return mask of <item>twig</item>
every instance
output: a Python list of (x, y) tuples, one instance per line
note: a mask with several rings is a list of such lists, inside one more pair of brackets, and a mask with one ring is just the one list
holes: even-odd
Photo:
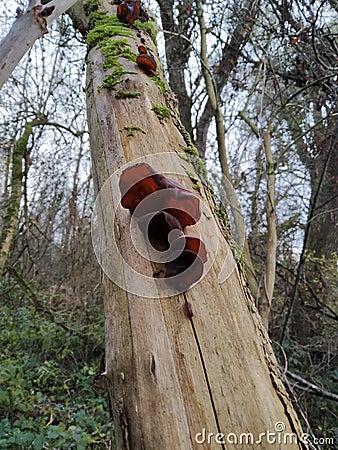
[[(338, 394), (333, 393), (316, 385), (293, 373), (287, 370), (286, 372), (286, 376), (298, 382), (302, 386), (298, 386), (302, 388), (307, 390), (315, 395), (332, 400), (338, 402)], [(297, 388), (297, 384), (293, 387)], [(283, 368), (280, 369), (283, 370)]]

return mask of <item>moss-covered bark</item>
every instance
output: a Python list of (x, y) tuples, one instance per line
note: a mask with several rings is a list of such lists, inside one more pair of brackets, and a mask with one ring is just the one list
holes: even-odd
[(2, 226), (0, 238), (0, 273), (2, 273), (4, 267), (13, 241), (18, 228), (20, 204), (22, 196), (23, 176), (23, 163), (28, 143), (34, 127), (29, 122), (26, 126), (23, 134), (14, 145), (12, 156), (11, 172), (10, 193), (3, 211), (1, 211), (2, 219)]

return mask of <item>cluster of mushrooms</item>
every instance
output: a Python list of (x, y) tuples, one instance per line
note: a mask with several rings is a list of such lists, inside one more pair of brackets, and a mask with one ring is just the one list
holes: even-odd
[[(134, 25), (134, 23), (138, 18), (141, 22), (145, 22), (149, 20), (149, 15), (143, 7), (142, 2), (138, 0), (131, 0), (121, 1), (117, 0), (116, 3), (118, 4), (117, 11), (117, 17), (121, 22), (131, 24), (129, 25)], [(154, 76), (157, 68), (157, 65), (155, 59), (148, 51), (143, 41), (145, 40), (141, 39), (142, 45), (138, 46), (139, 55), (137, 56), (136, 61), (137, 65), (149, 76)]]
[(200, 199), (179, 183), (157, 172), (148, 163), (138, 163), (125, 169), (121, 175), (119, 183), (121, 194), (121, 205), (129, 211), (137, 221), (138, 225), (152, 247), (158, 251), (165, 252), (165, 262), (163, 268), (163, 277), (169, 286), (180, 292), (186, 291), (189, 287), (200, 279), (203, 273), (204, 264), (207, 260), (207, 252), (204, 244), (198, 237), (184, 233), (184, 228), (196, 224), (201, 216)]

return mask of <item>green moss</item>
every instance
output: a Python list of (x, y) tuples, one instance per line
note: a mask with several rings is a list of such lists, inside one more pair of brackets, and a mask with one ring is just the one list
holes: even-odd
[(192, 172), (186, 168), (187, 167), (182, 166), (184, 169), (186, 173), (192, 182), (193, 184), (193, 189), (194, 189), (200, 193), (201, 193), (201, 187), (199, 178)]
[(215, 213), (224, 225), (228, 226), (228, 218), (226, 213), (222, 207), (215, 207)]
[(112, 37), (118, 36), (127, 37), (133, 37), (132, 33), (126, 24), (124, 24), (117, 19), (116, 15), (107, 16), (106, 11), (99, 10), (92, 13), (89, 17), (89, 23), (92, 28), (89, 32), (86, 39), (87, 45), (91, 48), (97, 45), (101, 46), (104, 41)]
[(195, 146), (186, 146), (188, 147), (183, 147), (185, 157), (182, 157), (182, 153), (178, 153), (181, 157), (186, 160), (191, 162), (193, 165), (198, 176), (203, 180), (204, 184), (208, 184), (210, 188), (211, 186), (208, 180), (207, 170), (205, 164), (205, 163), (199, 155), (199, 154)]
[(103, 81), (103, 87), (109, 89), (109, 90), (114, 89), (117, 84), (120, 80), (122, 75), (134, 73), (135, 72), (126, 71), (123, 69), (121, 64), (117, 62), (119, 65), (115, 66), (113, 72), (107, 75), (106, 76)]
[(137, 57), (130, 51), (128, 42), (124, 39), (109, 39), (101, 42), (100, 46), (103, 57), (103, 67), (105, 70), (112, 69), (112, 72), (106, 76), (103, 83), (103, 87), (109, 89), (113, 89), (119, 81), (123, 74), (129, 74), (135, 72), (125, 71), (122, 65), (119, 61), (118, 58), (122, 57), (130, 60), (135, 61)]
[(99, 0), (87, 0), (84, 4), (84, 9), (87, 14), (87, 15), (94, 11), (98, 9), (99, 5)]
[[(22, 159), (27, 147), (29, 139), (32, 133), (33, 129), (32, 125), (31, 124), (27, 124), (25, 128), (23, 136), (21, 136), (18, 140), (14, 149), (13, 156), (13, 166), (19, 166), (18, 167), (21, 174), (22, 168)], [(15, 176), (15, 172), (13, 175)], [(14, 167), (13, 168), (14, 171)]]
[(89, 48), (91, 48), (102, 43), (102, 41), (110, 38), (116, 36), (120, 36), (131, 37), (131, 33), (122, 28), (119, 28), (113, 25), (98, 25), (93, 29), (89, 31), (86, 41)]
[(116, 93), (115, 97), (118, 99), (136, 98), (140, 98), (141, 94), (140, 92), (134, 91), (133, 92), (129, 91), (118, 90)]
[(140, 132), (144, 134), (146, 134), (146, 132), (142, 129), (140, 127), (134, 126), (124, 126), (124, 129), (127, 130), (127, 136), (134, 136), (134, 132), (136, 131)]
[[(23, 168), (23, 159), (28, 145), (29, 139), (33, 132), (33, 127), (29, 122), (25, 127), (24, 133), (18, 140), (13, 150), (12, 163), (12, 189), (7, 208), (4, 209), (3, 220), (3, 224), (2, 237), (0, 234), (0, 239), (3, 243), (3, 237), (6, 237), (7, 233), (11, 233), (11, 223), (18, 214), (20, 207), (20, 202), (22, 194)], [(6, 254), (3, 251), (2, 254)]]
[(156, 38), (157, 33), (155, 29), (155, 26), (150, 21), (144, 22), (139, 21), (141, 20), (136, 20), (134, 24), (137, 28), (142, 30), (151, 36), (152, 40), (153, 41), (155, 45), (157, 45)]
[(88, 22), (89, 26), (91, 29), (93, 28), (101, 22), (107, 19), (107, 11), (101, 10), (97, 10), (92, 12), (91, 12), (88, 18)]
[(136, 62), (136, 56), (130, 51), (128, 42), (124, 39), (110, 39), (102, 42), (101, 46), (100, 44), (101, 51), (104, 57), (103, 66), (104, 70), (118, 66), (122, 67), (118, 60), (118, 58), (122, 57), (130, 60)]
[(104, 40), (100, 45), (101, 50), (103, 55), (106, 56), (112, 55), (114, 56), (118, 56), (120, 52), (122, 52), (124, 49), (129, 47), (129, 45), (126, 39), (110, 39), (108, 40)]
[(186, 173), (190, 179), (194, 184), (198, 184), (199, 183), (199, 179), (195, 176), (195, 174), (186, 168), (184, 166), (184, 169)]
[(194, 156), (199, 158), (199, 154), (196, 148), (197, 147), (190, 146), (188, 146), (183, 148), (184, 152), (188, 154), (189, 155)]
[[(111, 73), (107, 74), (103, 82), (103, 87), (113, 90), (123, 74), (130, 74), (135, 72), (124, 71), (122, 64), (119, 62), (119, 58), (124, 58), (136, 63), (136, 55), (131, 52), (127, 39), (119, 39), (115, 37), (133, 38), (133, 32), (128, 24), (125, 24), (119, 21), (115, 14), (108, 16), (106, 11), (93, 8), (99, 4), (95, 1), (86, 3), (91, 12), (89, 16), (89, 26), (90, 30), (86, 40), (89, 49), (99, 46), (103, 55), (103, 70), (112, 69)], [(137, 20), (135, 24), (139, 28), (147, 32), (151, 33), (152, 37), (156, 37), (155, 29), (153, 25), (149, 23), (143, 23)], [(159, 78), (156, 82), (161, 92), (165, 92), (165, 85)], [(136, 98), (139, 97), (139, 93), (131, 93), (130, 97)], [(164, 111), (164, 119), (166, 113)]]
[(156, 76), (152, 76), (151, 78), (155, 83), (159, 89), (160, 93), (164, 95), (166, 92), (166, 83), (162, 81), (159, 77), (155, 75)]
[(171, 117), (171, 115), (170, 111), (166, 106), (157, 104), (153, 104), (152, 107), (152, 109), (157, 115), (160, 120), (167, 119)]
[(112, 69), (111, 73), (107, 74), (103, 82), (103, 87), (113, 90), (123, 74), (129, 74), (134, 72), (125, 71), (118, 59), (122, 57), (135, 62), (136, 60), (136, 55), (131, 52), (128, 44), (127, 39), (111, 39), (112, 37), (119, 36), (131, 37), (131, 33), (126, 27), (126, 26), (117, 20), (116, 16), (105, 17), (99, 10), (94, 13), (97, 25), (89, 33), (87, 37), (87, 43), (90, 48), (96, 45), (100, 47), (103, 57), (103, 66), (104, 70)]

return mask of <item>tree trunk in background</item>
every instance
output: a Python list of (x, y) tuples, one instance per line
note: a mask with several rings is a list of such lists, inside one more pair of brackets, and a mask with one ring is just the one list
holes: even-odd
[(34, 123), (28, 123), (21, 138), (14, 144), (11, 159), (11, 171), (9, 187), (10, 192), (4, 203), (6, 204), (2, 207), (1, 216), (0, 243), (0, 277), (5, 266), (14, 239), (18, 231), (20, 204), (22, 197), (22, 191), (24, 174), (23, 170), (24, 160), (26, 153), (29, 139), (32, 134)]
[[(166, 42), (165, 48), (166, 52), (167, 67), (169, 78), (169, 84), (171, 88), (180, 100), (178, 107), (181, 119), (184, 126), (190, 135), (192, 135), (192, 123), (191, 119), (192, 105), (192, 101), (191, 96), (187, 92), (185, 76), (185, 70), (188, 64), (191, 51), (189, 39), (191, 34), (188, 19), (191, 13), (191, 9), (189, 9), (189, 2), (184, 2), (178, 15), (177, 19), (178, 23), (175, 22), (174, 15), (174, 4), (173, 0), (159, 0), (161, 19), (164, 32), (164, 38)], [(183, 39), (182, 34), (187, 38)]]
[(308, 163), (307, 168), (311, 176), (311, 202), (314, 206), (313, 211), (313, 216), (308, 218), (311, 222), (309, 232), (307, 248), (311, 251), (318, 257), (332, 258), (338, 247), (338, 231), (337, 227), (338, 219), (338, 197), (337, 193), (338, 179), (338, 157), (337, 152), (338, 130), (335, 121), (330, 121), (327, 127), (323, 129), (323, 134), (318, 133), (317, 152), (317, 156), (315, 160), (307, 158)]
[[(245, 0), (241, 5), (235, 18), (236, 24), (233, 30), (229, 43), (224, 46), (222, 57), (219, 61), (218, 65), (214, 68), (215, 74), (214, 78), (217, 90), (217, 92), (221, 95), (225, 85), (228, 80), (230, 75), (236, 67), (242, 50), (249, 39), (259, 11), (259, 3), (255, 0)], [(197, 125), (196, 138), (196, 145), (201, 156), (205, 159), (208, 132), (214, 113), (210, 99), (206, 103)]]
[[(214, 439), (218, 432), (235, 434), (250, 433), (258, 440), (260, 433), (275, 432), (281, 422), (285, 425), (285, 433), (301, 434), (299, 423), (282, 382), (268, 337), (248, 291), (241, 271), (231, 257), (230, 242), (222, 235), (223, 224), (206, 217), (194, 226), (194, 235), (200, 233), (209, 238), (204, 240), (210, 259), (214, 242), (218, 241), (218, 249), (209, 272), (196, 286), (184, 293), (173, 297), (145, 298), (118, 287), (105, 276), (105, 306), (106, 358), (104, 376), (112, 408), (117, 449), (173, 449), (226, 448)], [(110, 72), (103, 69), (103, 54), (97, 45), (88, 52), (87, 102), (94, 176), (97, 194), (110, 176), (126, 162), (131, 163), (139, 157), (163, 154), (153, 166), (161, 172), (178, 173), (177, 152), (186, 157), (183, 148), (190, 144), (180, 124), (173, 97), (169, 89), (164, 96), (153, 80), (145, 75), (130, 59), (120, 58), (123, 69), (130, 73), (122, 75), (114, 90), (103, 88), (105, 76)], [(152, 278), (153, 264), (133, 255), (129, 227), (130, 213), (119, 206), (115, 212), (117, 244), (125, 261), (137, 272), (145, 271)], [(149, 49), (155, 54), (156, 50), (148, 34), (130, 27), (129, 49), (136, 55), (141, 35)], [(212, 215), (214, 205), (208, 188), (201, 186), (199, 198)], [(281, 439), (273, 444), (273, 449), (294, 449), (307, 447)], [(154, 104), (163, 105), (170, 110), (171, 117), (160, 120), (152, 109)], [(270, 449), (272, 444), (264, 436), (261, 443), (249, 442), (239, 448)], [(111, 197), (99, 198), (99, 210), (113, 209), (113, 197), (117, 192), (111, 191)], [(204, 431), (214, 434), (209, 445), (206, 440), (202, 447), (194, 437)], [(116, 98), (117, 90), (141, 93), (139, 98)], [(228, 262), (229, 277), (222, 283), (218, 280), (225, 258)], [(187, 300), (192, 306), (194, 315), (191, 319), (183, 312)], [(191, 191), (193, 184), (180, 175), (176, 177)], [(115, 8), (105, 1), (100, 4), (110, 15)], [(195, 172), (193, 167), (185, 158), (180, 161), (191, 172)], [(217, 223), (218, 233), (216, 237), (212, 223)], [(106, 235), (114, 232), (107, 223)], [(118, 273), (120, 266), (113, 269)]]

